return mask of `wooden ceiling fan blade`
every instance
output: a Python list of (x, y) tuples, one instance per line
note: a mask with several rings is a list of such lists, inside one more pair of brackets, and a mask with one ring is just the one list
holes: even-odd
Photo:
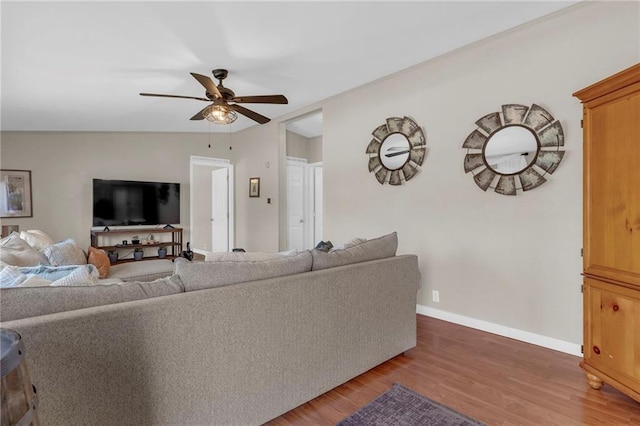
[(287, 98), (283, 95), (263, 95), (259, 96), (243, 96), (233, 97), (230, 101), (241, 103), (258, 103), (281, 104), (288, 104)]
[(205, 119), (204, 112), (211, 106), (207, 106), (190, 118), (190, 120), (201, 120)]
[(264, 124), (270, 121), (270, 119), (258, 113), (236, 104), (228, 104), (229, 108), (261, 124)]
[(210, 77), (195, 73), (190, 73), (209, 93), (219, 99), (222, 99), (223, 97), (218, 88)]
[(210, 102), (210, 100), (206, 98), (178, 95), (160, 94), (144, 93), (140, 93), (141, 96), (161, 97), (174, 98), (192, 99), (205, 101)]

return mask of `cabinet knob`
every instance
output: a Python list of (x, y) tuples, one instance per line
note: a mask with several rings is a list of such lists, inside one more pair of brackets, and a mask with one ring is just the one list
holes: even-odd
[(597, 354), (599, 355), (600, 354), (600, 350), (598, 346), (593, 346), (593, 351)]
[(617, 312), (619, 310), (619, 306), (616, 304), (615, 303), (612, 307), (613, 311)]

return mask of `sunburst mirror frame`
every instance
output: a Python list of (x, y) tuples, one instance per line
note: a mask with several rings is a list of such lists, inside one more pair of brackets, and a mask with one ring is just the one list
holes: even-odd
[[(401, 185), (414, 177), (419, 171), (426, 153), (426, 139), (422, 130), (418, 124), (410, 118), (406, 116), (402, 118), (398, 117), (387, 118), (385, 123), (377, 127), (372, 133), (374, 137), (366, 148), (366, 153), (369, 157), (368, 165), (369, 173), (373, 172), (376, 179), (382, 186), (386, 183), (396, 186)], [(392, 152), (390, 150), (398, 147), (385, 148), (385, 142), (390, 142), (392, 135), (402, 135), (406, 140), (405, 147), (402, 151)], [(396, 167), (390, 168), (388, 160), (383, 156), (400, 158), (407, 157)]]
[[(474, 123), (479, 127), (467, 136), (462, 147), (468, 149), (464, 161), (465, 174), (471, 172), (475, 183), (484, 191), (492, 187), (497, 194), (515, 196), (519, 190), (524, 191), (529, 191), (543, 184), (546, 180), (545, 175), (554, 173), (566, 153), (559, 148), (564, 146), (564, 135), (562, 126), (547, 110), (533, 103), (530, 107), (518, 104), (507, 104), (502, 106), (502, 112), (495, 112), (485, 115)], [(486, 160), (485, 153), (487, 143), (497, 132), (511, 126), (519, 126), (528, 129), (536, 139), (537, 151), (534, 159), (525, 167), (518, 172), (507, 174), (500, 173), (493, 170)]]

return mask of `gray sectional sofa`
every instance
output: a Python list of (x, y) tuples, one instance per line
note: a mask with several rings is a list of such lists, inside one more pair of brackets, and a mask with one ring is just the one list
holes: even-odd
[[(173, 276), (148, 283), (125, 283), (84, 290), (86, 294), (73, 294), (74, 288), (2, 289), (2, 327), (21, 333), (31, 378), (38, 390), (40, 419), (43, 425), (132, 424), (212, 425), (261, 424), (416, 346), (416, 296), (420, 279), (416, 255), (395, 255), (397, 240), (396, 233), (327, 254), (316, 250), (260, 261), (189, 262), (177, 259)], [(26, 290), (49, 291), (49, 302), (42, 303), (42, 294), (17, 293)]]

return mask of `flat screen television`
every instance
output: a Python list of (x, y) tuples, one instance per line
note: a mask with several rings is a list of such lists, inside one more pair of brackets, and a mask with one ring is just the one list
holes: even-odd
[(123, 226), (173, 224), (180, 224), (180, 183), (151, 182), (93, 179), (93, 226)]

